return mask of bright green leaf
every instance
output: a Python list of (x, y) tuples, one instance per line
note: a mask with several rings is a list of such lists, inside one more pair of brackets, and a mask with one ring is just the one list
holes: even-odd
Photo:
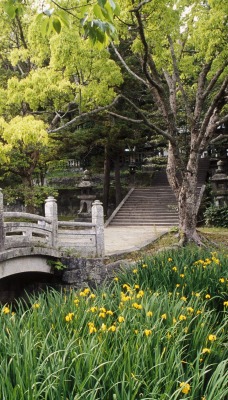
[(45, 17), (44, 17), (41, 23), (40, 27), (41, 29), (41, 33), (43, 37), (45, 37), (49, 28), (50, 23), (49, 22), (49, 18)]
[(9, 2), (9, 3), (4, 4), (3, 7), (4, 10), (11, 19), (15, 18), (16, 13), (16, 9), (15, 5)]
[(52, 22), (53, 27), (55, 31), (59, 34), (61, 30), (61, 23), (59, 19), (55, 17)]
[(93, 8), (93, 10), (94, 14), (97, 18), (102, 19), (103, 15), (100, 7), (97, 3)]
[(70, 25), (70, 15), (68, 14), (63, 10), (58, 10), (56, 11), (55, 12), (55, 16), (59, 18), (61, 24), (65, 25), (68, 29)]
[(104, 8), (105, 4), (106, 4), (107, 0), (98, 0), (98, 3), (101, 8)]

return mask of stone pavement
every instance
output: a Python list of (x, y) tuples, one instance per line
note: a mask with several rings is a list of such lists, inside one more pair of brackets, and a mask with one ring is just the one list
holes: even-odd
[(115, 255), (122, 254), (127, 252), (136, 251), (142, 248), (155, 240), (161, 236), (165, 233), (169, 231), (170, 227), (160, 226), (109, 226), (104, 229), (105, 245), (105, 256)]

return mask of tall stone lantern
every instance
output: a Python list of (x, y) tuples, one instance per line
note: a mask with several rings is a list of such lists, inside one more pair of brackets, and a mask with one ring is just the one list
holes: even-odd
[(222, 207), (228, 205), (228, 176), (225, 172), (225, 165), (224, 161), (221, 160), (217, 162), (217, 168), (214, 175), (212, 176), (211, 180), (212, 186), (212, 190), (215, 201), (215, 205), (218, 207)]
[(96, 197), (92, 192), (93, 185), (91, 181), (91, 177), (89, 171), (85, 169), (84, 174), (84, 175), (81, 181), (78, 186), (81, 190), (81, 194), (77, 196), (80, 201), (80, 208), (78, 212), (78, 214), (79, 220), (84, 221), (90, 221), (92, 217), (92, 204)]

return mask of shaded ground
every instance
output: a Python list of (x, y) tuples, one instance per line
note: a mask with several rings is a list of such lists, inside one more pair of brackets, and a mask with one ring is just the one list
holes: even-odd
[(171, 227), (163, 226), (109, 226), (104, 229), (105, 243), (105, 255), (109, 257), (111, 256), (122, 255), (123, 253), (127, 253), (137, 251), (156, 240), (169, 231)]
[(226, 251), (228, 251), (228, 229), (222, 228), (210, 228), (204, 227), (206, 228), (200, 228), (199, 231), (200, 232), (204, 235), (203, 236), (213, 244), (213, 243)]

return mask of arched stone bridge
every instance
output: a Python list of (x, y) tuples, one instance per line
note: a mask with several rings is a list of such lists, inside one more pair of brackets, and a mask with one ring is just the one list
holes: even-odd
[(45, 216), (41, 216), (36, 214), (12, 212), (4, 212), (3, 207), (3, 196), (1, 188), (0, 190), (0, 279), (19, 273), (30, 272), (52, 273), (52, 270), (47, 261), (51, 259), (57, 259), (68, 254), (72, 254), (84, 257), (93, 257), (102, 258), (104, 255), (104, 224), (103, 207), (99, 200), (95, 200), (92, 206), (92, 222), (88, 223), (64, 221), (58, 221), (57, 204), (55, 199), (51, 196), (45, 201)]
[(0, 279), (13, 275), (21, 273), (31, 273), (36, 272), (52, 274), (53, 272), (52, 268), (48, 262), (48, 260), (51, 260), (60, 258), (62, 254), (60, 251), (51, 248), (37, 247), (23, 247), (21, 248), (10, 249), (0, 253)]

